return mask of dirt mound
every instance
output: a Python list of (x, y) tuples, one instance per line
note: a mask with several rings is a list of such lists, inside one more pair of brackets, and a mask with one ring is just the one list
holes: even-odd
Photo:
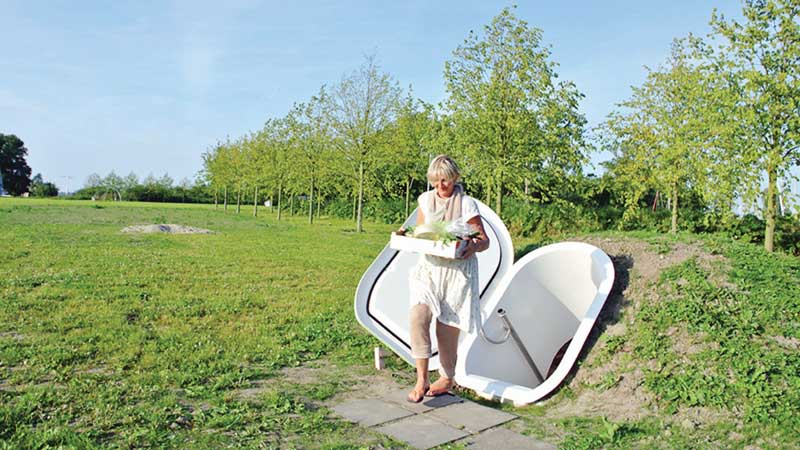
[(180, 234), (213, 234), (214, 232), (210, 230), (182, 225), (172, 224), (153, 224), (149, 225), (136, 225), (127, 227), (121, 230), (124, 233), (157, 233)]
[[(574, 372), (574, 377), (566, 382), (575, 396), (563, 397), (547, 411), (546, 416), (553, 419), (580, 416), (604, 416), (613, 421), (635, 420), (657, 414), (656, 398), (643, 386), (644, 375), (642, 369), (631, 363), (631, 349), (627, 342), (619, 341), (634, 324), (635, 318), (643, 303), (660, 301), (660, 293), (656, 287), (659, 275), (665, 269), (695, 257), (700, 266), (710, 268), (713, 262), (724, 262), (724, 257), (710, 254), (698, 244), (678, 242), (674, 243), (655, 242), (651, 243), (637, 239), (592, 237), (577, 239), (603, 249), (611, 258), (615, 266), (616, 276), (614, 286), (584, 349), (579, 369)], [(674, 337), (676, 347), (692, 350), (696, 344), (689, 334), (677, 333)], [(691, 414), (693, 420), (704, 420), (690, 411), (680, 411), (672, 419), (679, 422)], [(610, 337), (619, 337), (613, 345), (621, 345), (619, 351), (608, 351), (609, 339), (598, 340), (603, 335)], [(709, 420), (719, 419), (708, 415)]]

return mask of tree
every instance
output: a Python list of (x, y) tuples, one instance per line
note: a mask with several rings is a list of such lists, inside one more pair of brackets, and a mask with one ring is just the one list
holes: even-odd
[(800, 18), (800, 3), (796, 0), (746, 0), (743, 10), (744, 23), (733, 20), (727, 21), (715, 12), (711, 20), (711, 42), (720, 42), (715, 53), (716, 65), (729, 73), (738, 92), (736, 103), (732, 109), (729, 122), (738, 126), (742, 134), (741, 145), (730, 151), (739, 152), (752, 169), (746, 178), (746, 195), (751, 199), (762, 192), (761, 188), (764, 178), (767, 185), (763, 211), (765, 222), (764, 246), (767, 251), (773, 251), (777, 210), (778, 179), (792, 177), (789, 170), (792, 164), (800, 164)]
[(227, 160), (227, 145), (218, 141), (214, 147), (203, 153), (202, 157), (204, 166), (203, 167), (205, 177), (214, 190), (214, 197), (215, 209), (218, 204), (218, 193), (221, 188), (223, 192), (223, 197), (224, 211), (227, 211), (227, 189), (230, 182), (230, 173), (231, 169)]
[(362, 65), (350, 75), (345, 77), (333, 90), (330, 100), (330, 121), (335, 138), (337, 149), (349, 164), (356, 180), (357, 192), (356, 228), (358, 232), (363, 231), (363, 202), (366, 176), (373, 162), (380, 132), (386, 128), (394, 119), (401, 92), (391, 76), (381, 71), (374, 55), (367, 57)]
[(124, 179), (112, 171), (102, 180), (102, 185), (106, 192), (111, 192), (114, 199), (121, 201), (122, 199), (122, 192), (124, 188)]
[(391, 144), (393, 155), (390, 161), (399, 171), (404, 185), (405, 207), (405, 216), (409, 216), (410, 208), (410, 195), (415, 182), (425, 186), (426, 180), (426, 172), (430, 154), (437, 153), (434, 146), (436, 131), (436, 114), (433, 106), (422, 101), (413, 99), (411, 92), (402, 102), (396, 122)]
[(193, 185), (192, 181), (185, 177), (179, 182), (176, 188), (176, 191), (179, 191), (181, 196), (181, 201), (185, 203), (186, 194), (192, 189)]
[(27, 150), (22, 141), (15, 135), (6, 135), (0, 134), (0, 178), (2, 178), (2, 185), (3, 189), (12, 195), (20, 195), (28, 191), (31, 180), (31, 169), (26, 162)]
[(259, 154), (258, 161), (260, 178), (266, 184), (272, 186), (273, 192), (271, 197), (275, 197), (274, 202), (277, 207), (277, 220), (281, 220), (282, 214), (283, 195), (291, 169), (291, 161), (287, 158), (290, 150), (290, 134), (285, 119), (270, 119), (266, 121), (264, 127), (258, 132)]
[(458, 148), (463, 148), (462, 161), (482, 183), (485, 191), (494, 197), (496, 213), (501, 213), (503, 196), (506, 189), (523, 196), (526, 184), (531, 184), (546, 197), (555, 197), (559, 187), (568, 185), (568, 175), (578, 173), (586, 156), (582, 153), (585, 118), (578, 112), (578, 102), (582, 96), (571, 82), (556, 83), (555, 63), (551, 62), (549, 49), (542, 46), (542, 31), (517, 18), (509, 8), (505, 8), (484, 30), (483, 38), (471, 31), (467, 39), (453, 53), (454, 59), (445, 63), (446, 89), (449, 95), (446, 103), (455, 125)]
[(613, 142), (614, 146), (610, 149), (616, 156), (610, 167), (620, 180), (628, 182), (626, 209), (624, 220), (629, 220), (639, 207), (639, 200), (649, 188), (665, 192), (669, 196), (672, 215), (671, 220), (671, 233), (677, 233), (680, 192), (695, 186), (704, 186), (697, 191), (708, 193), (705, 183), (711, 170), (711, 155), (708, 151), (712, 141), (710, 131), (714, 122), (714, 104), (706, 93), (713, 89), (703, 72), (692, 59), (683, 42), (678, 40), (673, 43), (671, 56), (659, 71), (650, 71), (643, 86), (633, 88), (633, 96), (620, 104), (624, 111), (613, 113), (604, 125), (605, 129), (614, 136), (606, 142)]
[(33, 178), (30, 185), (30, 192), (32, 196), (37, 197), (53, 197), (58, 196), (58, 189), (54, 183), (50, 182), (45, 182), (41, 174), (36, 174)]
[(139, 200), (133, 197), (133, 193), (139, 185), (138, 176), (134, 172), (130, 172), (126, 177), (122, 178), (121, 184), (121, 188), (122, 192), (126, 199), (131, 200)]
[(330, 126), (327, 119), (330, 115), (327, 108), (331, 106), (324, 86), (306, 103), (295, 104), (287, 117), (287, 125), (291, 132), (292, 154), (296, 163), (297, 175), (304, 180), (308, 188), (308, 221), (311, 225), (314, 219), (313, 208), (315, 197), (318, 193), (321, 177), (325, 171), (325, 164), (330, 158), (330, 153), (332, 142)]

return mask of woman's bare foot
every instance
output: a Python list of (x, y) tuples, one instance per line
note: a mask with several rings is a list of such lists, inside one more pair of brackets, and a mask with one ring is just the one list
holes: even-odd
[(432, 384), (428, 390), (426, 395), (432, 397), (442, 395), (448, 393), (450, 389), (452, 389), (455, 383), (453, 379), (445, 377), (440, 377), (437, 381)]
[(425, 397), (430, 386), (427, 381), (422, 382), (418, 381), (413, 390), (409, 393), (407, 397), (407, 401), (413, 403), (419, 403)]

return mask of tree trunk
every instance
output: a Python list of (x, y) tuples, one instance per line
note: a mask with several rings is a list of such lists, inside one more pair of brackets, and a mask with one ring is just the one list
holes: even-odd
[(240, 214), (241, 206), (241, 187), (239, 187), (239, 189), (237, 191), (237, 204), (236, 213), (239, 214)]
[(215, 189), (214, 192), (214, 202), (215, 210), (219, 209), (218, 208), (218, 189)]
[(351, 219), (353, 221), (357, 220), (356, 219), (357, 201), (357, 197), (354, 193), (353, 198), (353, 202)]
[(672, 187), (671, 204), (672, 202), (671, 233), (673, 234), (677, 234), (678, 206), (678, 187), (677, 183), (673, 183)]
[(256, 185), (254, 195), (254, 209), (253, 216), (256, 217), (258, 216), (258, 188)]
[(293, 216), (294, 214), (294, 198), (295, 196), (293, 192), (290, 197), (290, 216)]
[(411, 187), (413, 183), (413, 179), (408, 178), (406, 182), (405, 203), (405, 215), (406, 219), (409, 215), (410, 205), (410, 193)]
[(314, 179), (312, 176), (311, 181), (311, 186), (309, 200), (309, 211), (308, 222), (309, 224), (313, 224), (313, 210), (314, 190), (315, 188), (314, 183)]
[(363, 197), (364, 175), (364, 164), (362, 159), (359, 168), (359, 181), (358, 204), (357, 217), (356, 232), (363, 232), (362, 220), (363, 208)]
[(768, 184), (766, 196), (766, 210), (764, 215), (766, 226), (765, 230), (764, 247), (766, 251), (773, 252), (774, 248), (774, 240), (776, 216), (777, 175), (777, 171), (776, 167), (772, 165), (768, 167)]
[(282, 198), (282, 183), (280, 183), (278, 188), (277, 205), (278, 213), (277, 220), (279, 221), (281, 220), (282, 212), (281, 204)]
[(224, 189), (224, 212), (227, 212), (228, 204), (228, 191), (227, 184)]
[(501, 217), (502, 207), (502, 183), (498, 181), (496, 188), (496, 192), (495, 209), (496, 214)]

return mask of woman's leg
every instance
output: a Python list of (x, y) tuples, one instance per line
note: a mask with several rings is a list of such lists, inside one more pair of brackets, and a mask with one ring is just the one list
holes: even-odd
[(437, 344), (439, 352), (440, 366), (440, 377), (429, 389), (428, 394), (432, 396), (440, 395), (448, 392), (454, 385), (455, 368), (457, 359), (458, 336), (460, 332), (459, 328), (447, 325), (442, 323), (437, 320), (436, 326)]
[(429, 387), (428, 368), (428, 364), (431, 352), (430, 323), (432, 319), (432, 314), (427, 305), (421, 304), (417, 304), (411, 307), (409, 317), (410, 328), (409, 328), (411, 344), (411, 356), (416, 360), (416, 372), (417, 378), (415, 388), (408, 394), (408, 400), (414, 402), (420, 401), (425, 395)]

